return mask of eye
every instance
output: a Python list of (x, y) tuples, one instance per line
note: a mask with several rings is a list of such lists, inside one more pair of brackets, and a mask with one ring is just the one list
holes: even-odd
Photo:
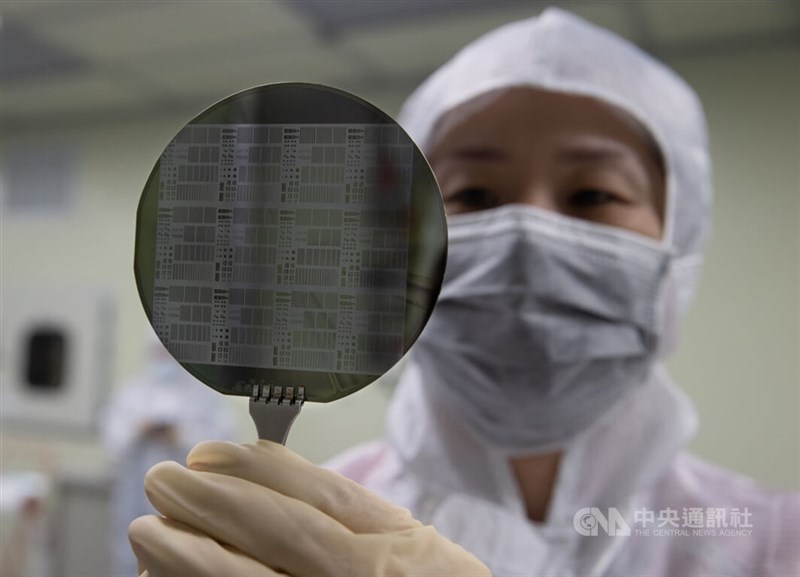
[(447, 196), (446, 203), (461, 210), (474, 211), (492, 208), (498, 206), (499, 202), (498, 196), (488, 189), (480, 187), (472, 187), (459, 190), (454, 193)]
[(617, 202), (622, 202), (622, 198), (615, 193), (599, 189), (591, 188), (582, 188), (569, 195), (568, 200), (569, 204), (576, 207), (595, 207)]

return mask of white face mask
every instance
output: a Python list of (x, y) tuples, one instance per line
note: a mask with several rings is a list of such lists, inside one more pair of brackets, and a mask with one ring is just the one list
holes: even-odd
[(523, 205), (509, 205), (498, 208), (449, 218), (450, 245), (443, 289), (431, 318), (413, 350), (414, 358), (431, 384), (429, 393), (461, 415), (480, 437), (497, 447), (516, 454), (556, 450), (592, 423), (635, 385), (644, 383), (654, 361), (659, 342), (657, 304), (671, 256), (657, 242), (628, 231), (582, 221)]

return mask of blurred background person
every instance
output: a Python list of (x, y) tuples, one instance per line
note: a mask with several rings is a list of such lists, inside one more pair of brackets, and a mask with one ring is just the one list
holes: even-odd
[(171, 460), (183, 463), (191, 447), (204, 440), (234, 438), (234, 419), (223, 396), (198, 381), (177, 363), (155, 335), (151, 331), (148, 337), (146, 367), (143, 372), (126, 383), (111, 399), (103, 414), (102, 429), (104, 444), (112, 464), (114, 479), (111, 494), (112, 560), (114, 577), (126, 577), (137, 575), (135, 559), (131, 552), (127, 534), (128, 524), (137, 517), (153, 511), (143, 492), (143, 478), (148, 469), (158, 462)]

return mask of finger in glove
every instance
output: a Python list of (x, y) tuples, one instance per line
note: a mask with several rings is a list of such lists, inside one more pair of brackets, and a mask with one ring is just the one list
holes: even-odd
[(422, 527), (420, 523), (413, 518), (407, 509), (398, 507), (384, 500), (353, 481), (336, 472), (315, 465), (278, 443), (260, 440), (255, 444), (238, 444), (214, 441), (201, 443), (194, 448), (187, 457), (187, 465), (192, 470), (213, 472), (241, 478), (271, 489), (282, 494), (304, 502), (332, 517), (356, 534), (393, 532)]
[(132, 547), (136, 555), (142, 577), (217, 577), (221, 576), (280, 577), (286, 574), (277, 572), (234, 549), (221, 545), (206, 535), (178, 522), (153, 515), (148, 515), (134, 520), (129, 527), (129, 536)]
[(160, 513), (169, 518), (189, 526), (260, 561), (274, 570), (286, 572), (291, 575), (338, 576), (352, 574), (352, 545), (353, 533), (337, 521), (303, 502), (239, 478), (203, 471), (192, 471), (174, 462), (162, 462), (150, 469), (145, 478), (145, 490), (150, 501)]

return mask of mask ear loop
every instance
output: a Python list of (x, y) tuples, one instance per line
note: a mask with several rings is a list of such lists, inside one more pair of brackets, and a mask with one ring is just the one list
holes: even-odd
[[(664, 180), (662, 236), (660, 240), (661, 246), (669, 252), (670, 256), (656, 302), (656, 313), (657, 333), (660, 337), (655, 354), (657, 363), (670, 355), (676, 349), (682, 315), (681, 298), (681, 278), (682, 259), (677, 256), (674, 245), (676, 204), (675, 200), (677, 183), (672, 169), (671, 156), (666, 142), (657, 129), (639, 119), (639, 122), (652, 141), (652, 146), (657, 156)], [(657, 365), (653, 370), (658, 370)]]
[(699, 254), (693, 254), (680, 257), (673, 257), (670, 261), (657, 302), (658, 328), (661, 338), (656, 353), (656, 359), (661, 360), (666, 358), (676, 349), (683, 318), (693, 299), (703, 263), (703, 256)]
[(657, 302), (658, 330), (661, 337), (656, 353), (656, 360), (661, 361), (669, 356), (677, 347), (682, 320), (692, 300), (703, 263), (703, 256), (699, 254), (679, 255), (675, 243), (675, 227), (677, 204), (677, 183), (671, 160), (670, 150), (657, 129), (647, 126), (646, 130), (652, 137), (656, 149), (660, 154), (660, 161), (665, 178), (663, 235), (660, 244), (672, 253)]

